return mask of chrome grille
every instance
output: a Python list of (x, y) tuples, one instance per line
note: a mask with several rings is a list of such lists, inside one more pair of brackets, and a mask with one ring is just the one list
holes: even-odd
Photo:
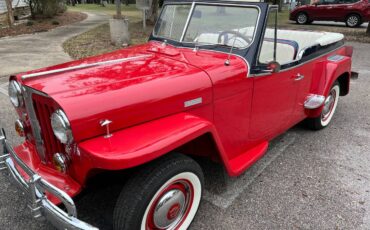
[(63, 153), (64, 148), (62, 144), (56, 137), (53, 132), (51, 125), (50, 118), (55, 109), (52, 105), (53, 103), (51, 98), (43, 96), (34, 93), (33, 98), (33, 105), (36, 116), (40, 125), (41, 131), (41, 136), (43, 140), (47, 160), (51, 160), (54, 153)]
[(28, 87), (23, 87), (26, 109), (30, 122), (33, 136), (37, 150), (42, 162), (45, 163), (50, 162), (54, 153), (64, 153), (64, 147), (62, 143), (60, 143), (53, 133), (50, 121), (51, 114), (55, 111), (54, 104), (51, 98), (47, 95)]
[(32, 132), (36, 147), (36, 149), (40, 157), (42, 162), (46, 162), (45, 150), (44, 146), (44, 142), (41, 135), (41, 128), (39, 123), (34, 109), (32, 96), (35, 94), (40, 93), (28, 87), (22, 87), (23, 89), (23, 95), (24, 97), (26, 110), (28, 115), (31, 126)]

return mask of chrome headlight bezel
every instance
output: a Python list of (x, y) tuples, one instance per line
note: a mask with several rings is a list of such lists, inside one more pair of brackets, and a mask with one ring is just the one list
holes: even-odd
[(64, 144), (68, 144), (72, 142), (73, 140), (72, 131), (70, 127), (70, 124), (65, 113), (62, 110), (58, 109), (51, 116), (51, 126), (54, 134), (60, 142)]
[(20, 84), (15, 80), (12, 80), (9, 82), (8, 91), (9, 98), (14, 107), (18, 108), (19, 107), (23, 106), (23, 96)]

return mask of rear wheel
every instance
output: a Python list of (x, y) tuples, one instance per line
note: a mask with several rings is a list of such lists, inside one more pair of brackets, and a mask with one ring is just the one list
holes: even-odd
[(203, 187), (203, 174), (201, 168), (195, 161), (188, 157), (180, 154), (171, 154), (160, 159), (144, 167), (134, 176), (129, 180), (123, 189), (119, 197), (114, 211), (113, 224), (115, 230), (132, 230), (139, 229), (143, 230), (160, 229), (187, 229), (191, 223), (198, 209), (200, 203)]
[(307, 120), (309, 128), (313, 129), (314, 130), (319, 130), (324, 128), (328, 126), (329, 125), (336, 110), (339, 99), (340, 91), (340, 87), (338, 82), (336, 81), (333, 85), (330, 91), (325, 100), (323, 109), (320, 116), (315, 118), (311, 118)]
[(296, 22), (299, 24), (308, 24), (310, 22), (309, 18), (307, 14), (303, 12), (302, 12), (298, 13), (298, 14), (296, 18)]
[(352, 14), (347, 17), (345, 22), (347, 27), (351, 27), (351, 28), (360, 26), (362, 24), (361, 19), (362, 18), (358, 15), (356, 14)]

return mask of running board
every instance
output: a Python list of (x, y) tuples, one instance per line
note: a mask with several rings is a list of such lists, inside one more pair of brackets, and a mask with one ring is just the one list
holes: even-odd
[(229, 161), (229, 164), (232, 172), (229, 174), (232, 176), (238, 176), (251, 166), (265, 154), (268, 148), (268, 143), (267, 141), (263, 141), (263, 142), (259, 144), (253, 148), (234, 158)]
[(325, 101), (325, 97), (321, 95), (311, 94), (304, 103), (304, 107), (307, 109), (316, 109), (323, 105), (323, 104)]

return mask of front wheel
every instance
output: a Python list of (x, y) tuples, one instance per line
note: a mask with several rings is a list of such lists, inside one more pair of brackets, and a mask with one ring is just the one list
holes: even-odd
[(144, 167), (126, 183), (119, 197), (114, 211), (113, 222), (113, 226), (115, 230), (132, 230), (139, 229), (143, 230), (160, 229), (187, 229), (191, 223), (198, 209), (201, 199), (203, 187), (203, 174), (199, 165), (189, 157), (176, 153), (163, 157)]
[(336, 81), (333, 85), (330, 91), (325, 100), (323, 109), (320, 116), (315, 118), (309, 118), (308, 121), (309, 128), (313, 129), (314, 130), (319, 130), (324, 128), (328, 126), (330, 123), (336, 110), (338, 104), (340, 93), (340, 87), (338, 82)]

